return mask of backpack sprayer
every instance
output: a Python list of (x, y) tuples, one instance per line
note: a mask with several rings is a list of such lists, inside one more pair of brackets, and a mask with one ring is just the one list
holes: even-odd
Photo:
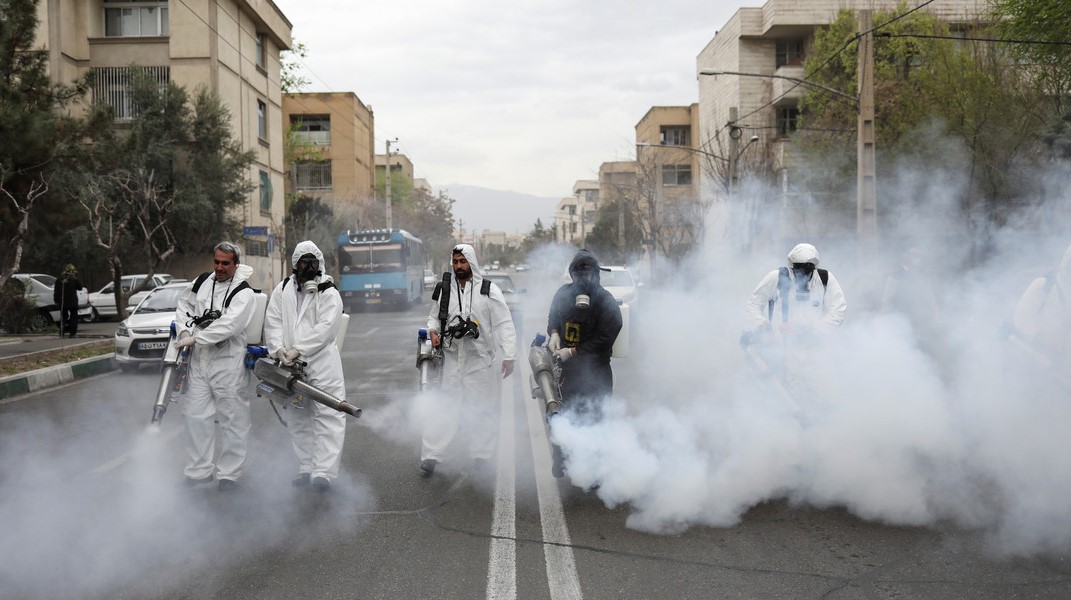
[(271, 359), (268, 355), (267, 349), (262, 346), (249, 346), (246, 360), (247, 367), (252, 362), (252, 371), (260, 381), (256, 387), (258, 397), (266, 397), (285, 403), (292, 403), (297, 397), (306, 398), (357, 418), (361, 415), (362, 409), (356, 407), (308, 383), (305, 369), (308, 364), (303, 361), (296, 361), (290, 365), (284, 365), (277, 360)]
[(418, 330), (416, 366), (419, 370), (419, 388), (421, 392), (431, 387), (439, 387), (442, 381), (443, 353), (441, 347), (434, 347), (426, 329), (422, 328)]
[(561, 374), (561, 364), (545, 344), (546, 338), (542, 333), (538, 333), (532, 343), (529, 353), (529, 361), (532, 373), (531, 378), (532, 398), (543, 402), (546, 414), (548, 419), (561, 411), (562, 399), (560, 384)]
[(170, 403), (178, 401), (184, 390), (189, 368), (189, 358), (188, 347), (178, 351), (175, 345), (177, 337), (175, 324), (173, 321), (170, 326), (170, 335), (168, 347), (165, 353), (162, 366), (161, 379), (153, 408), (153, 412), (150, 423), (159, 426)]

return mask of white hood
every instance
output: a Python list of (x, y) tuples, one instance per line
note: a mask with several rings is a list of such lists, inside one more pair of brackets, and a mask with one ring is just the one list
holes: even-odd
[(325, 262), (324, 255), (314, 242), (306, 240), (297, 244), (293, 252), (291, 263), (293, 268), (296, 268), (299, 259), (306, 254), (313, 254), (320, 263), (321, 270), (323, 269)]
[(813, 245), (806, 243), (802, 243), (795, 246), (789, 253), (787, 257), (787, 263), (790, 270), (794, 263), (811, 263), (817, 267), (819, 263), (819, 255), (817, 250)]
[(459, 244), (454, 246), (452, 252), (461, 252), (468, 262), (473, 274), (472, 281), (477, 281), (482, 280), (483, 276), (477, 260), (474, 248), (468, 244)]

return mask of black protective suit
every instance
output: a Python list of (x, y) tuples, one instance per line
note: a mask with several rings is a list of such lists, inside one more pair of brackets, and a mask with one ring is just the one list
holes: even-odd
[(83, 287), (76, 275), (72, 273), (65, 273), (55, 280), (53, 294), (53, 301), (60, 309), (61, 322), (64, 329), (61, 333), (73, 336), (77, 334), (79, 319), (78, 315), (79, 305), (78, 291)]
[[(622, 315), (617, 301), (600, 283), (598, 262), (592, 253), (581, 249), (574, 257), (568, 269), (573, 282), (563, 285), (555, 294), (550, 307), (547, 332), (559, 332), (562, 347), (576, 348), (576, 355), (563, 363), (561, 388), (565, 409), (585, 412), (592, 407), (597, 419), (599, 402), (613, 393), (613, 375), (610, 363), (614, 343), (622, 327)], [(576, 307), (576, 297), (584, 293), (590, 297), (590, 307), (581, 308)]]

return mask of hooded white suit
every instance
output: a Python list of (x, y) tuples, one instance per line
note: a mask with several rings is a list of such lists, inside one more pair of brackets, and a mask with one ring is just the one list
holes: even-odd
[[(516, 334), (511, 315), (503, 294), (496, 284), (491, 283), (488, 295), (480, 294), (483, 278), (473, 247), (467, 244), (456, 246), (465, 257), (472, 271), (472, 278), (463, 286), (459, 286), (455, 278), (451, 278), (447, 328), (463, 319), (472, 319), (479, 324), (479, 339), (468, 336), (457, 339), (441, 337), (444, 357), (442, 385), (439, 398), (434, 399), (434, 417), (425, 422), (421, 460), (431, 459), (441, 462), (448, 447), (457, 434), (462, 415), (470, 426), (467, 431), (471, 458), (488, 459), (493, 455), (496, 436), (494, 420), (500, 401), (501, 375), (495, 364), (500, 361), (515, 360)], [(439, 317), (439, 302), (433, 302), (426, 329), (442, 334)]]
[(1039, 277), (1032, 281), (1019, 300), (1015, 310), (1013, 322), (1021, 337), (1036, 350), (1052, 361), (1054, 370), (1066, 374), (1071, 366), (1071, 246), (1065, 252), (1056, 271), (1045, 277)]
[[(179, 297), (176, 313), (176, 333), (190, 332), (196, 340), (191, 352), (186, 396), (182, 404), (187, 426), (187, 462), (184, 471), (189, 479), (205, 479), (215, 474), (217, 479), (235, 480), (240, 477), (247, 451), (247, 440), (250, 427), (250, 403), (240, 389), (249, 379), (243, 363), (246, 352), (246, 329), (256, 311), (255, 292), (250, 288), (240, 290), (232, 299), (229, 306), (224, 306), (227, 295), (251, 276), (253, 268), (240, 263), (230, 281), (218, 283), (213, 272), (194, 294), (192, 282), (186, 293)], [(209, 309), (221, 310), (221, 316), (204, 329), (190, 325), (191, 318), (201, 316)], [(218, 419), (222, 435), (219, 456), (215, 457), (215, 423)]]
[[(784, 352), (785, 383), (798, 399), (813, 397), (829, 400), (833, 396), (832, 376), (819, 351), (823, 334), (842, 324), (845, 318), (847, 305), (843, 291), (833, 273), (828, 273), (827, 283), (823, 284), (817, 269), (820, 256), (812, 244), (800, 243), (787, 254), (787, 289), (783, 294), (779, 287), (781, 280), (781, 268), (770, 271), (760, 282), (750, 296), (746, 309), (748, 319), (754, 328), (761, 330), (770, 329), (772, 334), (782, 334), (782, 345)], [(798, 279), (792, 268), (793, 263), (809, 263), (817, 267), (806, 280)], [(771, 327), (777, 322), (780, 327)]]
[[(338, 290), (333, 286), (311, 293), (304, 292), (296, 274), (292, 274), (275, 287), (269, 299), (265, 316), (264, 338), (269, 353), (274, 356), (283, 348), (298, 350), (300, 361), (306, 362), (307, 383), (341, 399), (345, 399), (345, 384), (340, 354), (335, 340), (342, 324), (343, 304)], [(307, 399), (302, 407), (290, 410), (288, 429), (299, 463), (299, 473), (333, 481), (338, 474), (346, 427), (345, 414)], [(324, 255), (312, 241), (303, 241), (296, 246), (292, 256), (292, 264), (296, 269), (300, 256), (312, 253), (323, 267)], [(314, 280), (319, 284), (332, 283), (330, 276), (322, 275)]]

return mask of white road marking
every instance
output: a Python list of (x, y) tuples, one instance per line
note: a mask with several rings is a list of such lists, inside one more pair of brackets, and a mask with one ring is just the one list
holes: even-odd
[[(529, 426), (543, 538), (547, 577), (551, 600), (582, 600), (582, 595), (569, 533), (556, 481), (551, 474), (551, 450), (544, 423), (545, 417), (537, 402), (526, 398), (525, 405)], [(524, 368), (524, 376), (528, 382), (529, 369)], [(519, 362), (527, 367), (527, 360)]]
[(517, 599), (516, 564), (515, 457), (514, 444), (514, 399), (512, 379), (505, 379), (501, 390), (507, 400), (501, 404), (498, 445), (498, 460), (493, 512), (486, 593), (487, 600), (513, 600)]

